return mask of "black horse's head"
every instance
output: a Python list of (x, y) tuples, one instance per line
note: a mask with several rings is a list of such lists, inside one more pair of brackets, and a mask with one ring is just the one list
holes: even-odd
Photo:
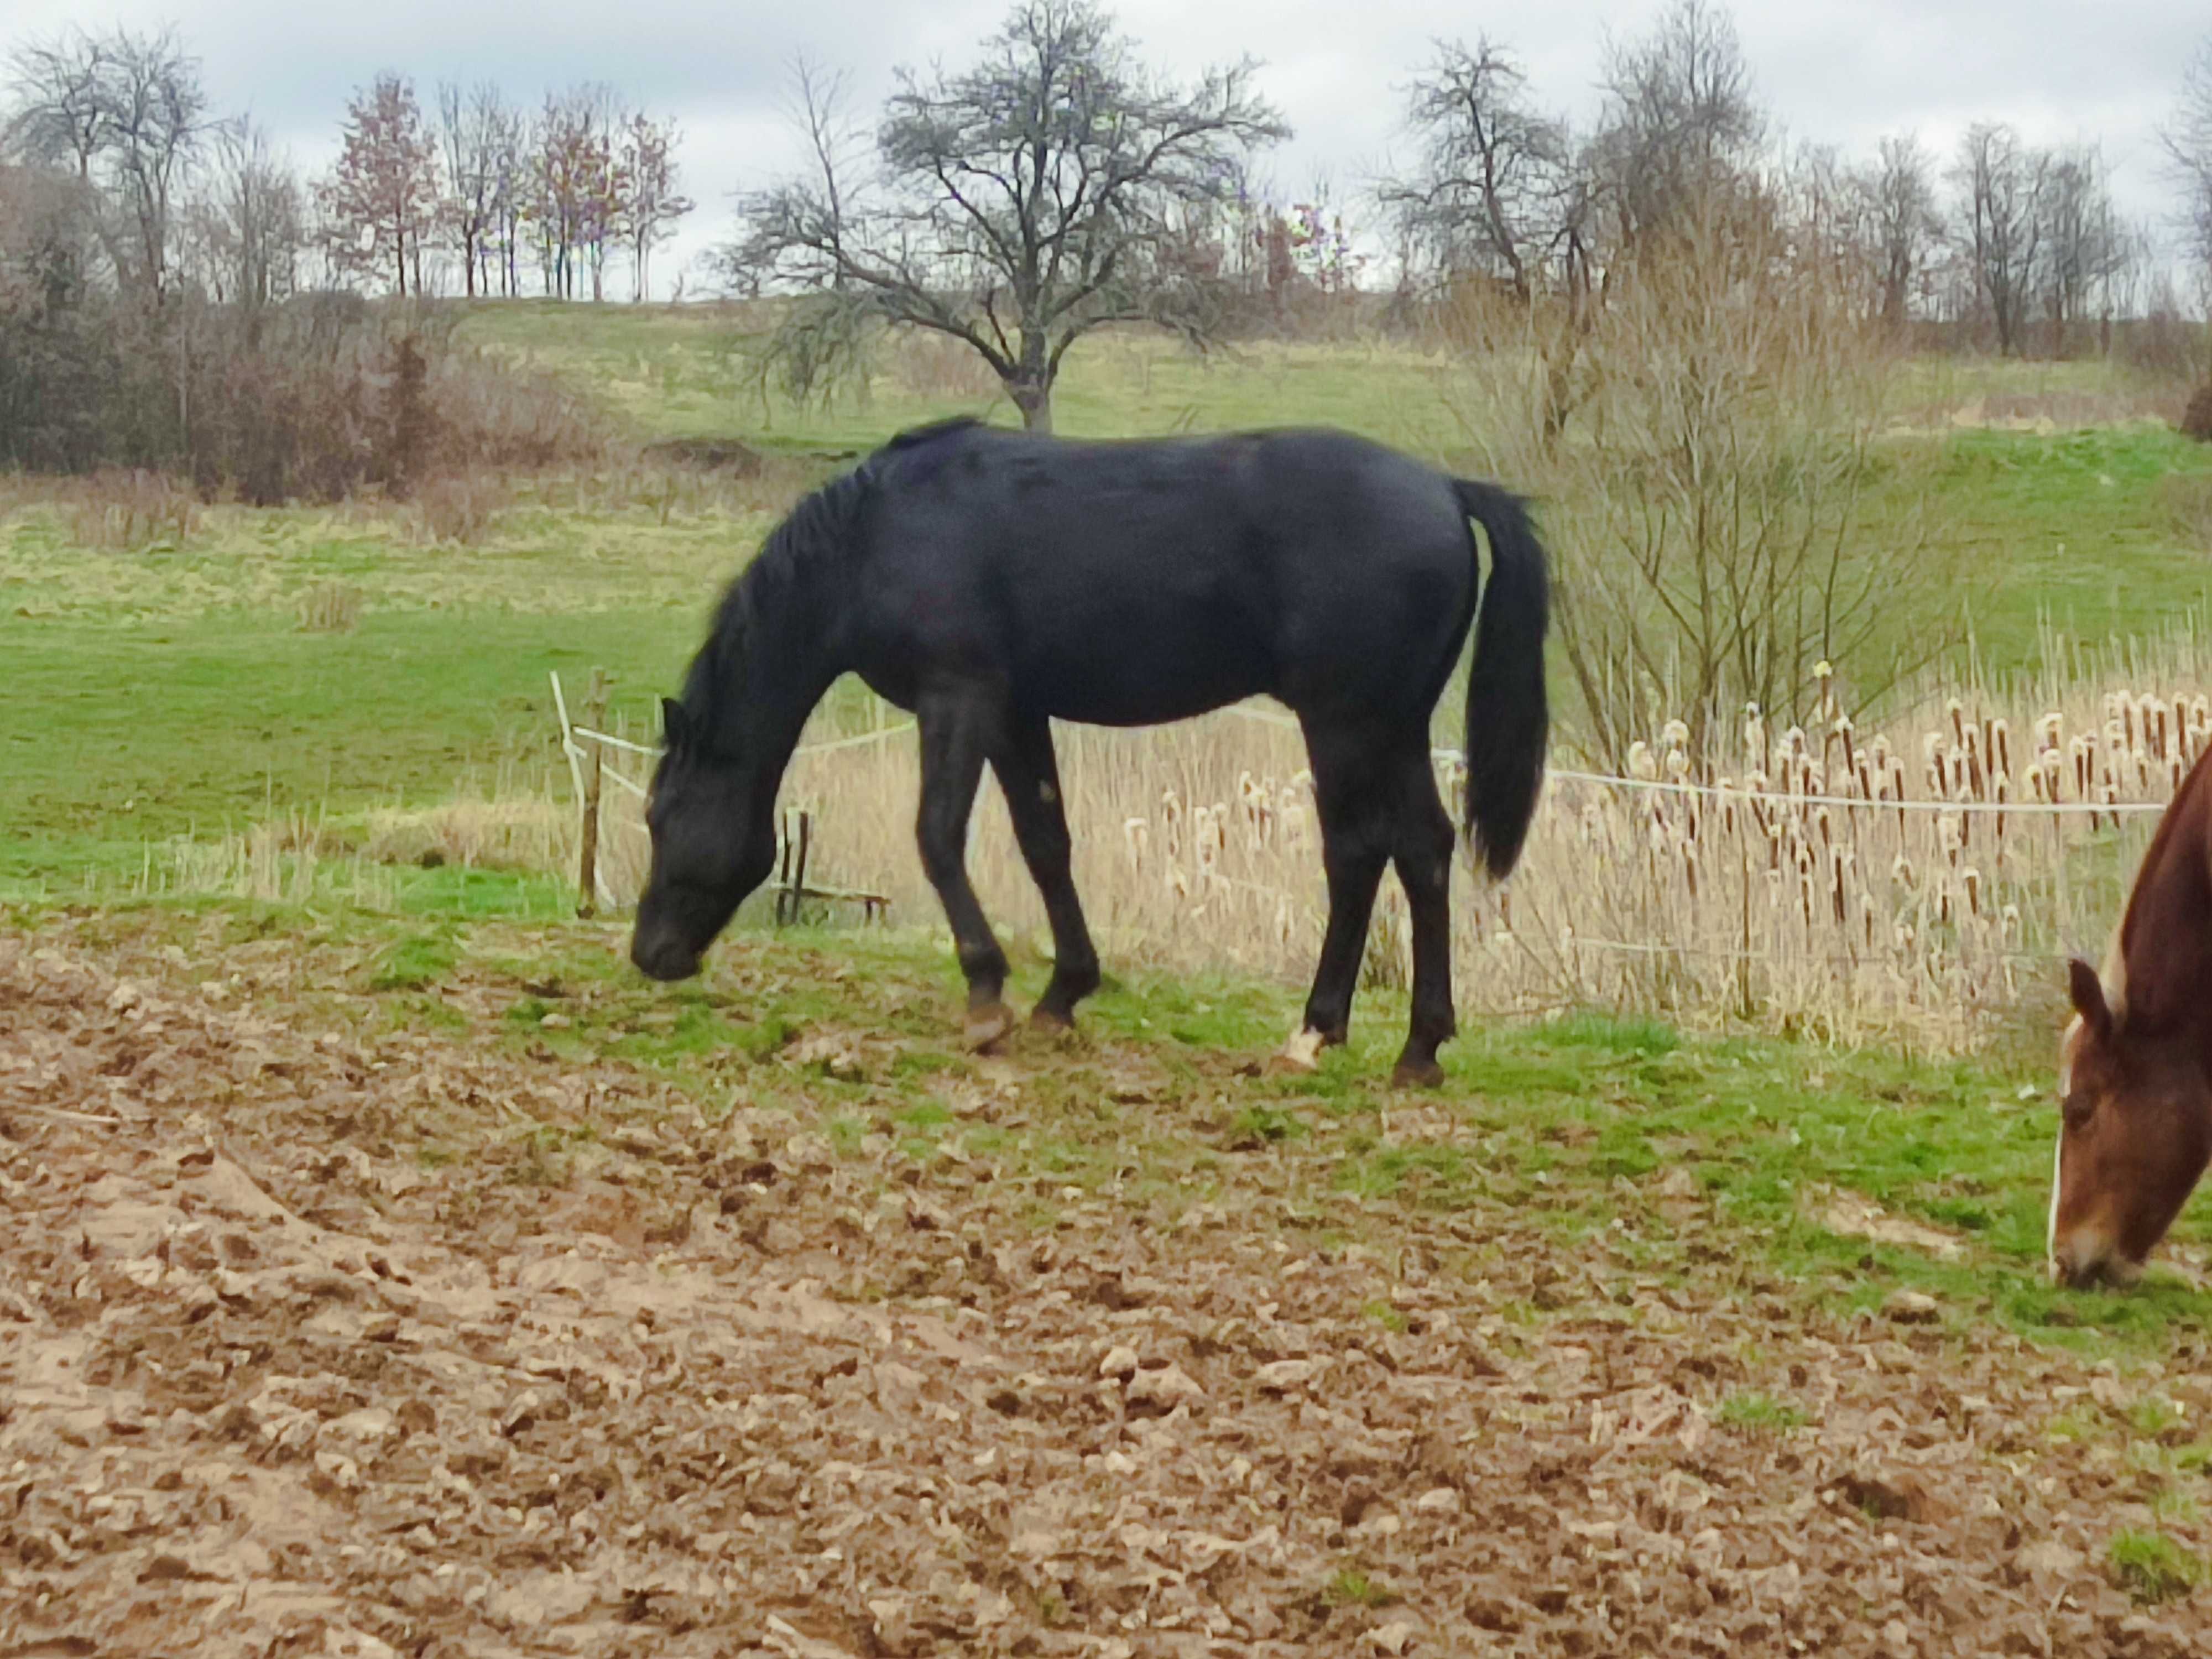
[(634, 927), (630, 957), (637, 967), (654, 980), (678, 981), (697, 973), (703, 953), (740, 905), (771, 874), (775, 855), (773, 790), (761, 788), (758, 765), (750, 758), (719, 751), (678, 701), (663, 700), (665, 750), (653, 779), (646, 814), (652, 848), (650, 868)]

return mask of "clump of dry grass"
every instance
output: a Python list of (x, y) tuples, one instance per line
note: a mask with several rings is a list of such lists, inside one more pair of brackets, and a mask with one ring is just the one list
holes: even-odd
[(68, 493), (67, 517), (71, 536), (79, 545), (90, 550), (137, 553), (164, 546), (173, 548), (183, 544), (198, 526), (198, 503), (191, 490), (165, 473), (143, 469), (99, 471), (77, 483)]
[(294, 904), (336, 896), (369, 908), (389, 909), (395, 905), (397, 890), (389, 871), (362, 859), (349, 840), (318, 818), (296, 811), (238, 834), (179, 842), (158, 861), (150, 854), (137, 885), (145, 896), (216, 896)]
[(380, 863), (498, 870), (562, 871), (573, 862), (575, 816), (550, 797), (512, 795), (492, 799), (459, 800), (422, 810), (391, 809), (372, 812), (362, 855)]
[(414, 485), (402, 510), (402, 520), (410, 539), (422, 545), (474, 545), (483, 541), (513, 495), (502, 476), (482, 470), (457, 471), (447, 470), (429, 475)]
[(311, 587), (301, 598), (298, 607), (299, 626), (302, 631), (314, 633), (348, 633), (356, 627), (363, 610), (364, 599), (359, 588), (338, 581), (324, 581)]
[(546, 479), (538, 495), (547, 506), (598, 513), (649, 512), (663, 526), (678, 518), (763, 514), (778, 518), (828, 476), (829, 463), (784, 454), (743, 450), (736, 446), (702, 443), (658, 445), (568, 477)]

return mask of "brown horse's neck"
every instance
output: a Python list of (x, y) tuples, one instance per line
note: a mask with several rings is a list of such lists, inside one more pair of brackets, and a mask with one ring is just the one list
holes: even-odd
[(2212, 749), (2209, 749), (2188, 775), (2164, 816), (2146, 854), (2120, 929), (2116, 955), (2121, 971), (2119, 1012), (2127, 1029), (2151, 1038), (2182, 1038), (2194, 1048), (2209, 1077), (2212, 1075)]

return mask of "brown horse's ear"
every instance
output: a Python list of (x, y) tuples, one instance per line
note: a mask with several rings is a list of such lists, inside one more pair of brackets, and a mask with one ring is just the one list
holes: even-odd
[(2069, 989), (2072, 1005), (2093, 1034), (2101, 1040), (2110, 1036), (2112, 1026), (2112, 1018), (2098, 972), (2085, 961), (2076, 957), (2069, 963)]
[(662, 702), (664, 746), (671, 750), (684, 747), (688, 730), (684, 706), (675, 699), (664, 697)]

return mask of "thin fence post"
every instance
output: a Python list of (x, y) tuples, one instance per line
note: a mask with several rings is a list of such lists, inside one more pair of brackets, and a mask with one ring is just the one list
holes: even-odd
[[(596, 738), (586, 738), (584, 771), (578, 915), (587, 920), (596, 915), (598, 905), (598, 858), (600, 831), (603, 754), (602, 746)], [(587, 719), (593, 732), (605, 730), (607, 688), (605, 671), (594, 669), (587, 708)]]

